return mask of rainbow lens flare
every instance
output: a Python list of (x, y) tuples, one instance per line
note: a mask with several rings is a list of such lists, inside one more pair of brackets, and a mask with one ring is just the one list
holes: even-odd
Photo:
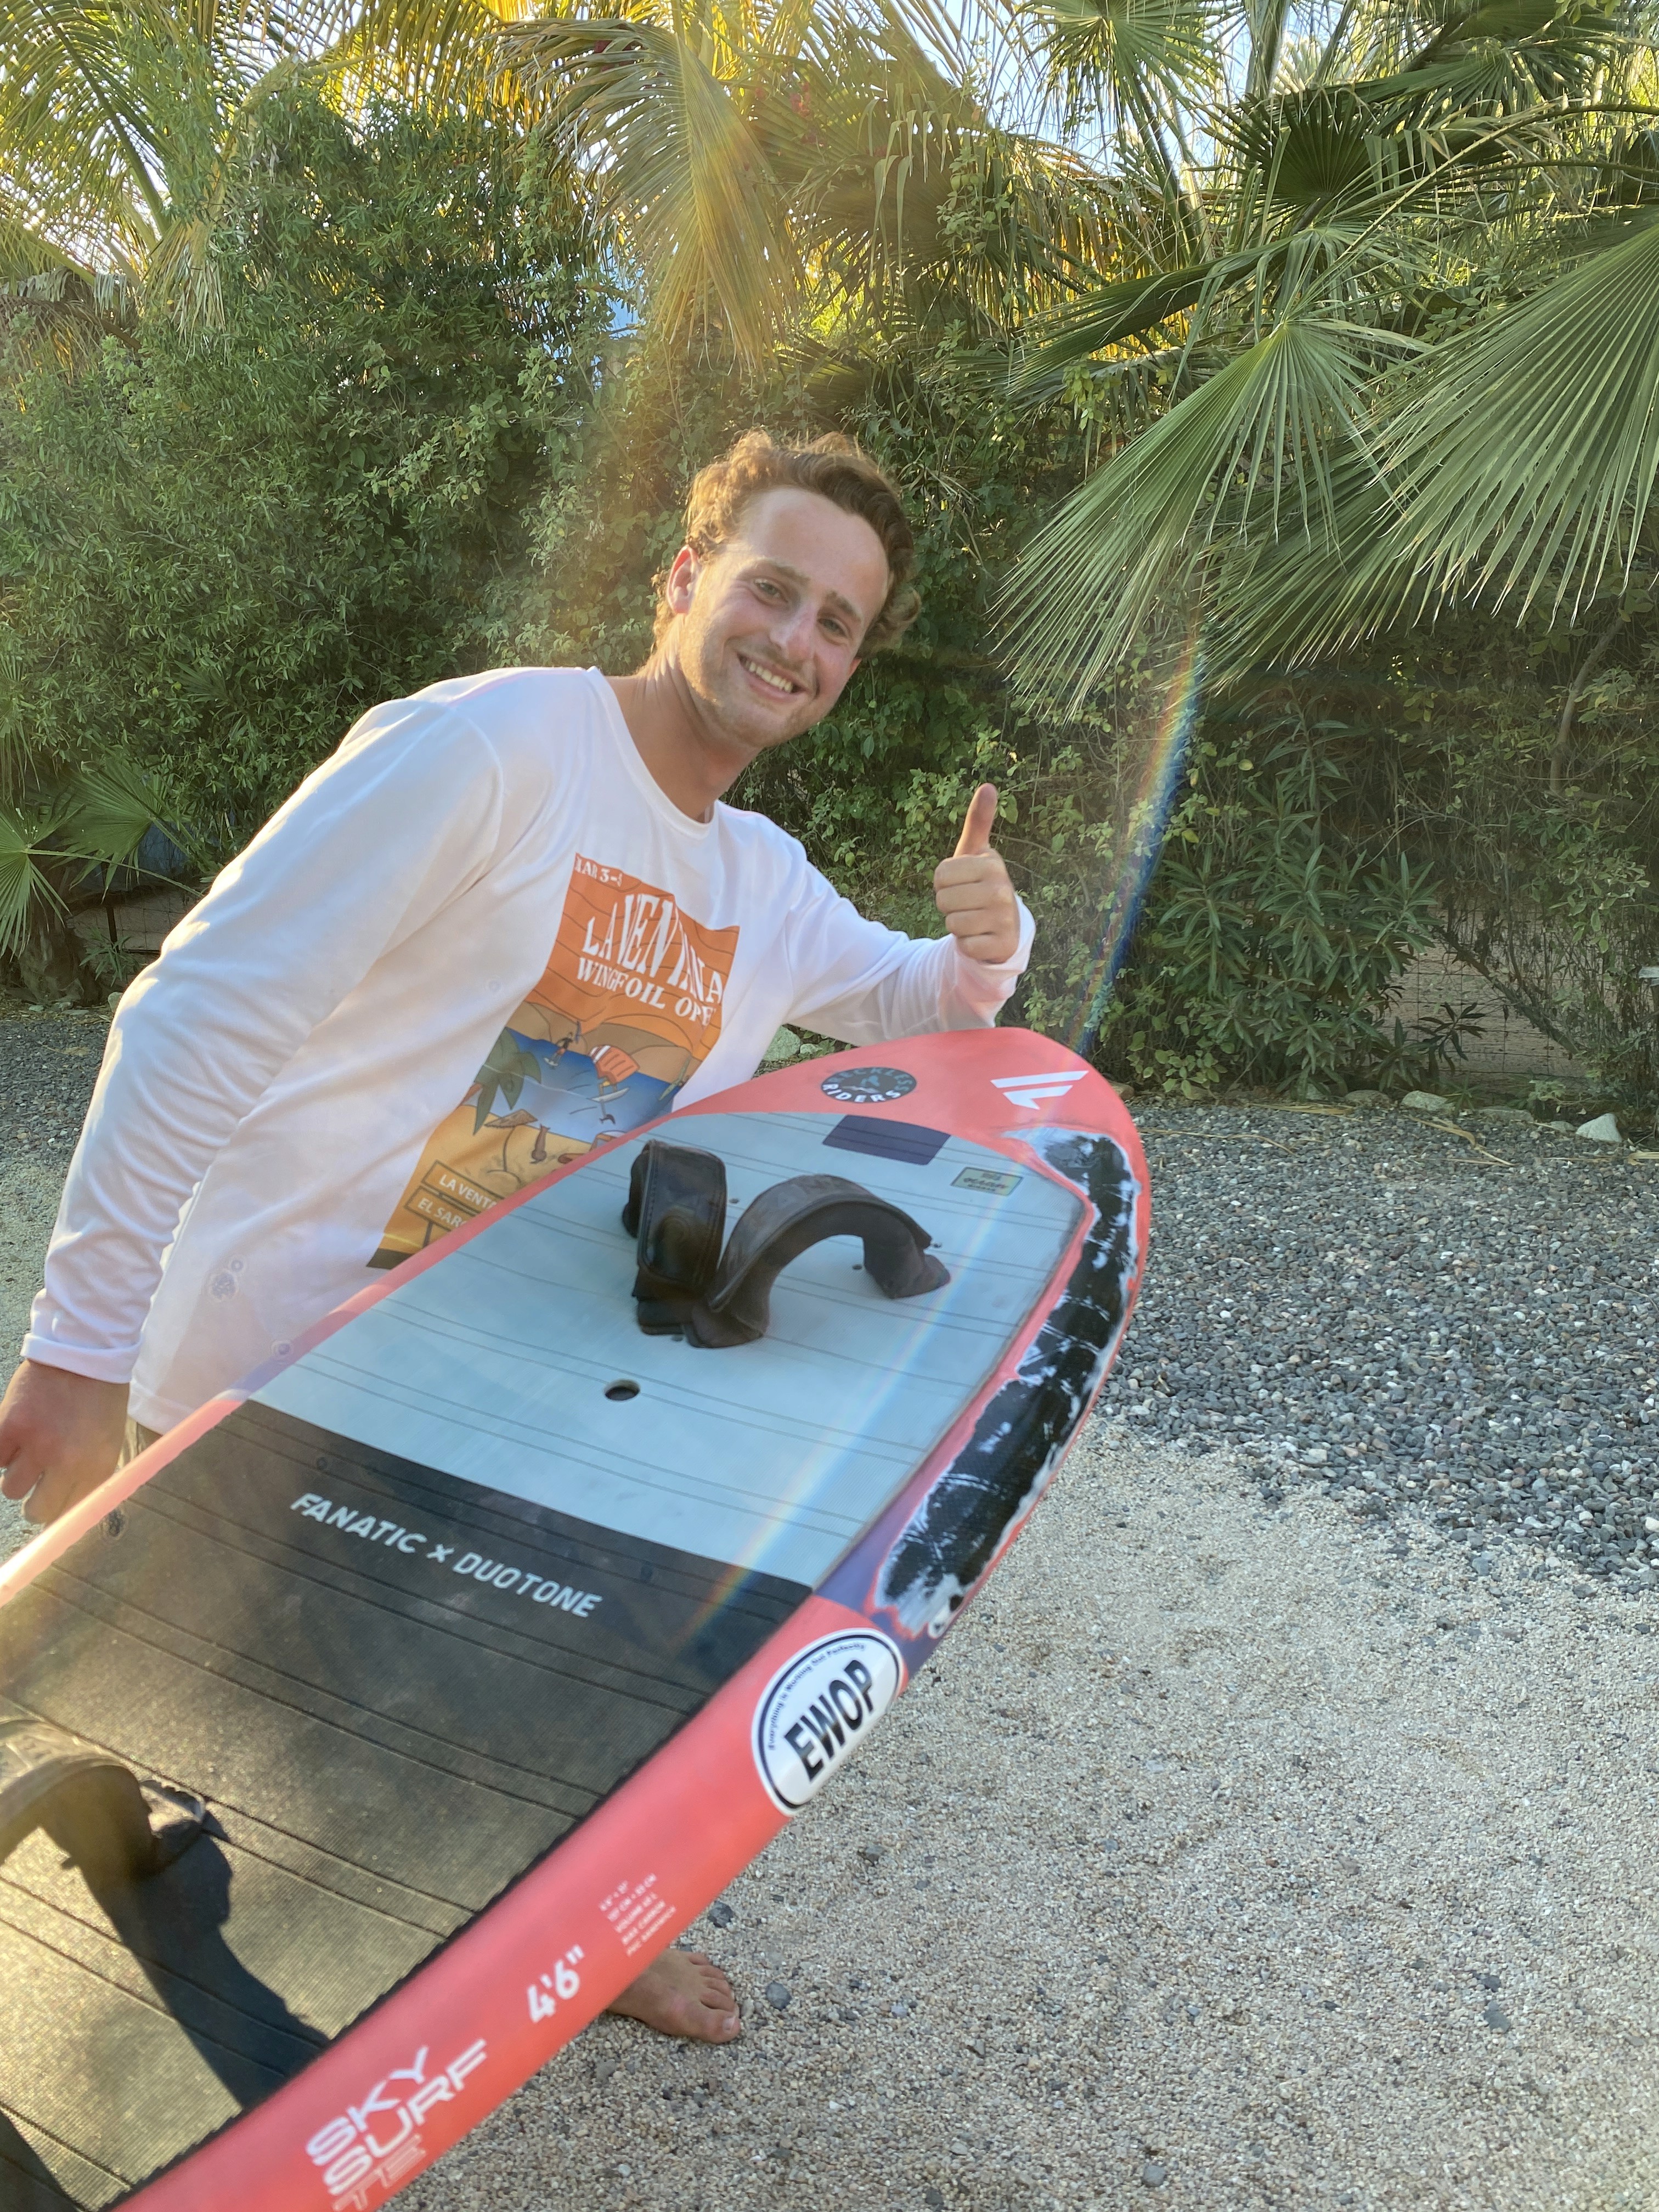
[(1173, 654), (1149, 744), (1117, 836), (1115, 872), (1103, 908), (1100, 936), (1080, 991), (1075, 1018), (1064, 1040), (1073, 1052), (1088, 1056), (1127, 951), (1166, 835), (1203, 689), (1201, 627), (1195, 619)]

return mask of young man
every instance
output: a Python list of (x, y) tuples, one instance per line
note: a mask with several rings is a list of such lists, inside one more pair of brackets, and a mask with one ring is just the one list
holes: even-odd
[[(915, 616), (913, 538), (893, 486), (846, 440), (786, 449), (752, 432), (694, 482), (684, 545), (662, 581), (654, 652), (635, 676), (532, 667), (453, 680), (372, 711), (228, 868), (123, 999), (65, 1190), (20, 1364), (0, 1407), (3, 1491), (46, 1522), (106, 1479), (118, 1462), (288, 1345), (365, 1280), (596, 1141), (747, 1078), (787, 1020), (854, 1043), (992, 1023), (1027, 960), (1032, 927), (988, 841), (997, 794), (981, 786), (934, 889), (948, 934), (916, 941), (861, 918), (774, 823), (717, 803), (751, 761), (825, 718), (865, 654), (892, 642)], [(697, 1954), (671, 1950), (617, 2006), (668, 2032), (728, 2040), (739, 2025), (726, 1977)]]

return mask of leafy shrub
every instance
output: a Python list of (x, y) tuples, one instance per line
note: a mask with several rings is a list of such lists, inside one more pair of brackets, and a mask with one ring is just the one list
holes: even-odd
[(0, 423), (0, 745), (13, 799), (100, 759), (126, 758), (165, 777), (178, 815), (222, 852), (234, 849), (370, 703), (487, 661), (498, 648), (499, 579), (522, 561), (524, 520), (560, 420), (588, 390), (606, 309), (579, 204), (561, 174), (477, 123), (386, 111), (355, 132), (315, 101), (296, 93), (273, 103), (226, 250), (225, 327), (189, 338), (161, 316), (106, 337), (90, 362), (29, 359), (15, 332)]
[[(88, 771), (120, 784), (133, 819), (170, 823), (199, 871), (234, 848), (368, 704), (459, 671), (516, 659), (636, 665), (650, 643), (652, 574), (672, 553), (691, 471), (756, 420), (785, 434), (851, 429), (900, 477), (919, 528), (925, 612), (900, 648), (863, 669), (830, 722), (753, 769), (732, 796), (775, 815), (866, 909), (924, 933), (936, 928), (930, 879), (981, 778), (1003, 792), (997, 837), (1039, 922), (1036, 956), (1013, 1013), (1051, 1034), (1074, 1035), (1090, 998), (1107, 902), (1150, 834), (1143, 796), (1170, 638), (1144, 638), (1085, 714), (1062, 715), (1010, 690), (994, 613), (998, 585), (1034, 529), (1085, 472), (1085, 434), (1068, 410), (1013, 408), (968, 322), (846, 330), (752, 379), (712, 354), (694, 374), (612, 325), (616, 301), (577, 192), (546, 155), (471, 121), (386, 111), (355, 131), (301, 94), (277, 100), (235, 207), (222, 333), (188, 340), (163, 319), (106, 324), (102, 343), (32, 354), (20, 312), (0, 343), (0, 799), (13, 808), (0, 854), (0, 900), (44, 872), (70, 904), (107, 884), (68, 854), (114, 848), (86, 836)], [(1406, 961), (1437, 934), (1615, 1086), (1651, 1089), (1656, 1030), (1638, 964), (1655, 957), (1653, 691), (1639, 607), (1585, 686), (1566, 739), (1560, 704), (1588, 641), (1498, 636), (1484, 623), (1387, 640), (1370, 666), (1210, 703), (1096, 1050), (1103, 1066), (1138, 1085), (1189, 1095), (1243, 1081), (1301, 1091), (1432, 1074), (1435, 1039), (1389, 1032), (1388, 999)], [(62, 937), (46, 926), (30, 955), (40, 976), (64, 975)]]

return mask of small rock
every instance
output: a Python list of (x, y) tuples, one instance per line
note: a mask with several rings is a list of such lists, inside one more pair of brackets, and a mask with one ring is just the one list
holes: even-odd
[(763, 1069), (782, 1065), (798, 1056), (800, 1051), (801, 1041), (796, 1033), (785, 1026), (776, 1031), (763, 1056), (761, 1065)]
[(937, 2187), (930, 2186), (923, 2191), (924, 2203), (929, 2209), (929, 2212), (943, 2212), (945, 2199), (942, 2192)]
[(879, 1844), (867, 1844), (860, 1847), (859, 1855), (863, 1860), (872, 1864), (878, 1863), (884, 1855), (883, 1849)]
[(1302, 1453), (1302, 1461), (1304, 1465), (1319, 1467), (1327, 1464), (1328, 1455), (1327, 1448), (1322, 1445), (1315, 1445), (1308, 1448)]
[(909, 2009), (908, 2003), (902, 2000), (894, 2003), (891, 2008), (891, 2017), (902, 2019), (908, 2016)]
[(787, 1985), (781, 1982), (775, 1980), (767, 1985), (764, 1992), (767, 2001), (776, 2011), (782, 2012), (791, 2002), (792, 1992)]
[(1449, 1110), (1450, 1101), (1444, 1097), (1426, 1091), (1413, 1091), (1406, 1094), (1400, 1102), (1401, 1107), (1413, 1111), (1442, 1113)]
[(1168, 2169), (1163, 2162), (1148, 2159), (1142, 2165), (1139, 2178), (1143, 2184), (1151, 2186), (1160, 2186), (1167, 2179)]
[(1500, 1978), (1497, 1974), (1488, 1972), (1482, 1972), (1476, 1974), (1475, 1978), (1480, 1987), (1488, 1991), (1496, 1991), (1500, 1986)]
[(724, 1929), (731, 1926), (737, 1917), (733, 1908), (723, 1901), (716, 1901), (708, 1908), (705, 1917), (715, 1928)]
[(1358, 1089), (1345, 1093), (1346, 1103), (1362, 1110), (1374, 1110), (1389, 1108), (1393, 1103), (1386, 1093), (1373, 1089)]
[(1622, 1141), (1614, 1115), (1606, 1113), (1577, 1127), (1576, 1134), (1579, 1137), (1599, 1144), (1615, 1145)]
[(1486, 2006), (1483, 2016), (1488, 2027), (1495, 2031), (1505, 2033), (1510, 2032), (1511, 2024), (1509, 2018), (1495, 1999)]

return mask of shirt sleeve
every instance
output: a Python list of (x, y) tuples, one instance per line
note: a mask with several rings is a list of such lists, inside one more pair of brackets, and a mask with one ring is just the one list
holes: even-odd
[(871, 1044), (942, 1030), (991, 1026), (1026, 968), (1035, 933), (1034, 920), (1021, 902), (1020, 941), (1013, 957), (1006, 963), (985, 963), (962, 954), (953, 936), (919, 940), (865, 917), (816, 870), (802, 861), (803, 883), (790, 904), (785, 934), (793, 988), (788, 1019), (851, 1045)]
[(487, 869), (501, 831), (501, 771), (492, 747), (470, 720), (440, 702), (414, 698), (377, 708), (283, 805), (167, 939), (156, 961), (128, 988), (112, 1024), (97, 1084), (64, 1189), (21, 1356), (112, 1383), (130, 1380), (163, 1259), (186, 1203), (210, 1164), (303, 1041), (360, 982), (378, 958), (422, 927)]

